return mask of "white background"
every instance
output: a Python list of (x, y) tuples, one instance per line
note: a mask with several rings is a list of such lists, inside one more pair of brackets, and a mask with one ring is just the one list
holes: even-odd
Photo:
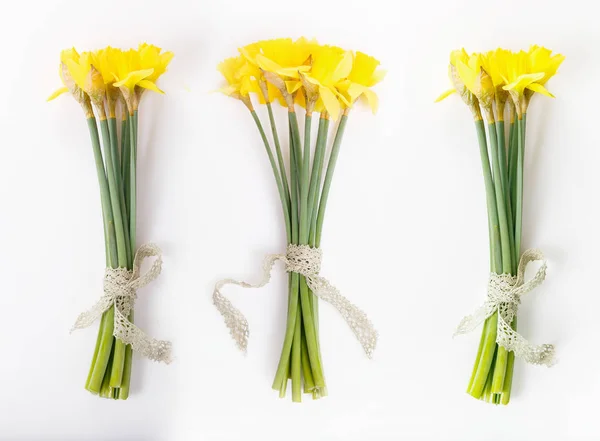
[[(0, 296), (0, 439), (75, 440), (400, 440), (597, 440), (600, 361), (597, 348), (598, 188), (598, 83), (600, 68), (598, 19), (585, 1), (425, 1), (403, 4), (387, 0), (219, 1), (139, 0), (71, 1), (14, 2), (0, 15), (1, 61), (0, 262), (2, 285)], [(237, 47), (259, 39), (302, 35), (375, 55), (390, 73), (377, 89), (382, 102), (376, 117), (363, 108), (351, 115), (332, 189), (324, 231), (324, 274), (370, 315), (382, 336), (373, 361), (368, 361), (342, 319), (328, 306), (321, 307), (322, 348), (330, 396), (320, 401), (305, 400), (301, 405), (278, 399), (271, 387), (284, 332), (286, 301), (285, 277), (279, 266), (270, 286), (253, 292), (229, 287), (226, 294), (248, 315), (252, 336), (247, 357), (238, 352), (210, 299), (213, 283), (221, 277), (257, 278), (263, 255), (285, 249), (284, 229), (276, 189), (260, 138), (243, 105), (212, 91), (222, 84), (215, 67), (221, 59), (235, 55)], [(509, 407), (495, 407), (472, 399), (465, 392), (480, 332), (452, 340), (451, 335), (459, 319), (483, 301), (488, 267), (487, 223), (478, 149), (470, 113), (456, 96), (436, 105), (432, 100), (450, 85), (446, 76), (449, 51), (464, 46), (470, 51), (526, 48), (533, 43), (545, 45), (567, 56), (558, 76), (547, 85), (557, 98), (536, 97), (529, 111), (525, 205), (524, 247), (540, 247), (550, 261), (547, 282), (524, 300), (520, 313), (519, 330), (534, 342), (556, 344), (560, 361), (553, 369), (516, 363), (513, 398)], [(98, 327), (68, 335), (75, 317), (100, 297), (104, 260), (102, 226), (96, 177), (85, 120), (79, 107), (68, 95), (48, 104), (44, 99), (61, 84), (57, 74), (60, 50), (74, 45), (81, 51), (112, 45), (126, 48), (147, 40), (177, 54), (160, 85), (168, 94), (144, 98), (140, 120), (138, 242), (156, 241), (164, 250), (164, 274), (140, 294), (135, 320), (153, 336), (173, 340), (175, 361), (170, 367), (135, 358), (131, 398), (125, 402), (101, 400), (83, 389)], [(285, 111), (278, 109), (283, 130)]]

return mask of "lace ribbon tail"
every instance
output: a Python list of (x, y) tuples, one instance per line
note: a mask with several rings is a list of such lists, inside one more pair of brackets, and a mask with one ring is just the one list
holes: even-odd
[(473, 314), (463, 317), (461, 321), (454, 332), (453, 337), (466, 334), (471, 332), (487, 319), (487, 318), (493, 314), (494, 310), (489, 311), (491, 309), (487, 303), (479, 307)]
[(249, 334), (249, 326), (246, 318), (220, 291), (225, 285), (236, 285), (245, 288), (259, 288), (264, 286), (269, 283), (273, 266), (277, 260), (287, 261), (285, 255), (268, 255), (263, 262), (263, 273), (262, 280), (257, 284), (251, 284), (241, 281), (237, 281), (233, 279), (225, 279), (216, 283), (213, 293), (213, 303), (222, 316), (229, 331), (237, 346), (242, 352), (246, 353), (248, 344)]
[(222, 316), (229, 331), (237, 346), (242, 352), (246, 353), (247, 349), (249, 334), (249, 326), (246, 318), (226, 297), (222, 295), (219, 289), (224, 286), (230, 284), (236, 284), (245, 287), (251, 287), (247, 284), (238, 282), (234, 280), (228, 279), (219, 282), (215, 287), (213, 294), (213, 302), (216, 307)]
[[(132, 272), (133, 272), (130, 285), (135, 291), (147, 285), (158, 277), (162, 270), (162, 251), (156, 244), (148, 243), (139, 247), (135, 255), (134, 259)], [(141, 274), (141, 266), (145, 259), (150, 257), (154, 257), (156, 258), (149, 269), (143, 274)]]
[(349, 326), (362, 346), (368, 358), (372, 358), (375, 349), (377, 344), (378, 334), (366, 313), (352, 303), (345, 297), (341, 294), (339, 290), (335, 287), (325, 278), (318, 276), (305, 276), (308, 286), (316, 296), (332, 305), (342, 316)]
[(113, 303), (113, 299), (105, 294), (93, 307), (79, 315), (70, 331), (71, 333), (76, 330), (86, 328), (92, 325), (95, 321), (101, 317), (103, 313), (111, 307)]
[(514, 330), (507, 322), (500, 313), (498, 319), (497, 336), (496, 341), (498, 345), (504, 348), (508, 351), (514, 352), (515, 357), (523, 359), (526, 362), (531, 364), (544, 365), (548, 367), (552, 366), (555, 362), (555, 346), (550, 344), (534, 345), (529, 342), (521, 335)]
[(172, 346), (171, 342), (155, 339), (149, 336), (143, 331), (132, 323), (129, 320), (118, 308), (115, 308), (115, 324), (113, 333), (114, 337), (120, 340), (127, 345), (131, 345), (132, 350), (147, 358), (152, 360), (169, 364), (172, 360), (171, 356)]

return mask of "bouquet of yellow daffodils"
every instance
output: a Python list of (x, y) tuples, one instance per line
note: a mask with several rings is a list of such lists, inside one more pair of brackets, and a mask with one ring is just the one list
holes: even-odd
[[(170, 343), (150, 338), (133, 324), (133, 304), (138, 290), (159, 275), (161, 267), (160, 251), (156, 245), (149, 244), (136, 248), (137, 155), (138, 111), (141, 98), (147, 89), (163, 94), (155, 83), (165, 71), (173, 55), (153, 45), (141, 44), (137, 50), (131, 49), (126, 51), (110, 47), (93, 52), (78, 53), (75, 49), (62, 51), (59, 74), (64, 86), (49, 97), (49, 101), (68, 91), (82, 107), (89, 129), (99, 185), (105, 237), (106, 267), (104, 282), (104, 295), (93, 308), (79, 316), (73, 329), (85, 328), (100, 318), (100, 326), (86, 387), (91, 392), (105, 398), (126, 399), (129, 395), (132, 361), (132, 350), (157, 361), (170, 362)], [(140, 264), (147, 257), (157, 257), (149, 271), (141, 275)], [(103, 148), (101, 148), (98, 126), (102, 135)]]
[[(324, 216), (333, 175), (350, 111), (357, 101), (365, 101), (375, 113), (378, 105), (378, 96), (370, 89), (385, 76), (377, 60), (363, 53), (348, 51), (301, 38), (260, 41), (238, 49), (241, 55), (224, 60), (218, 67), (228, 84), (220, 90), (225, 94), (239, 100), (246, 106), (257, 126), (273, 172), (283, 210), (288, 246), (285, 254), (268, 256), (264, 264), (265, 272), (262, 282), (254, 285), (229, 279), (218, 283), (213, 294), (213, 301), (223, 316), (239, 348), (246, 351), (249, 328), (246, 319), (220, 292), (225, 284), (235, 284), (245, 287), (260, 287), (268, 283), (272, 266), (278, 260), (283, 262), (289, 275), (289, 289), (287, 323), (281, 356), (272, 387), (284, 398), (290, 378), (293, 402), (300, 402), (302, 390), (316, 399), (327, 394), (319, 342), (318, 303), (319, 298), (333, 305), (343, 316), (369, 356), (375, 348), (377, 335), (365, 313), (351, 303), (331, 284), (319, 274), (322, 253), (320, 247)], [(289, 136), (289, 158), (285, 159), (274, 117), (273, 102), (287, 110), (288, 122), (285, 131)], [(260, 119), (254, 108), (252, 94), (267, 108), (272, 138), (268, 139)], [(320, 113), (316, 142), (311, 141), (311, 132), (314, 111)], [(328, 162), (326, 156), (331, 124), (337, 124)], [(304, 109), (304, 129), (302, 138), (297, 113), (298, 108)]]
[[(527, 51), (512, 52), (502, 49), (469, 55), (464, 49), (452, 52), (450, 58), (449, 75), (454, 87), (438, 98), (440, 100), (454, 93), (459, 95), (471, 110), (475, 123), (484, 176), (489, 224), (491, 272), (486, 302), (473, 314), (462, 319), (456, 334), (468, 333), (483, 322), (483, 330), (472, 374), (469, 382), (468, 393), (474, 397), (495, 404), (508, 404), (510, 399), (515, 356), (529, 363), (549, 366), (553, 363), (554, 347), (548, 344), (534, 345), (517, 333), (517, 310), (522, 296), (540, 284), (545, 279), (546, 263), (540, 250), (521, 251), (525, 141), (527, 112), (531, 99), (536, 93), (552, 97), (545, 85), (556, 73), (564, 58), (543, 47), (533, 46)], [(531, 261), (541, 261), (541, 266), (532, 279), (525, 281), (525, 268)], [(488, 125), (487, 138), (483, 117)], [(510, 124), (504, 125), (507, 114)]]

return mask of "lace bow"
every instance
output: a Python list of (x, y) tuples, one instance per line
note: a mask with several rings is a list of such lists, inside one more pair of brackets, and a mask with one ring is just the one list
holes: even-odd
[[(139, 328), (129, 321), (129, 317), (137, 297), (137, 290), (145, 286), (157, 278), (161, 271), (162, 265), (161, 251), (159, 247), (153, 244), (147, 244), (140, 247), (135, 255), (132, 271), (125, 268), (106, 268), (104, 279), (104, 294), (96, 304), (89, 310), (79, 315), (71, 331), (88, 327), (98, 319), (105, 312), (114, 306), (114, 328), (113, 333), (114, 337), (131, 346), (132, 350), (150, 359), (167, 363), (171, 363), (171, 342), (159, 340), (150, 337)], [(139, 273), (142, 262), (149, 257), (157, 257), (150, 269), (143, 274)]]

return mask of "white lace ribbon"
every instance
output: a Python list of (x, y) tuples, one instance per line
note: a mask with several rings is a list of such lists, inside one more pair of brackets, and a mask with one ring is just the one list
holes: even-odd
[(246, 288), (260, 288), (269, 283), (273, 266), (278, 260), (285, 263), (286, 272), (295, 272), (304, 276), (308, 286), (314, 295), (334, 306), (344, 318), (361, 344), (366, 354), (370, 358), (376, 346), (378, 335), (367, 315), (347, 299), (327, 280), (319, 275), (321, 265), (322, 253), (321, 249), (308, 246), (289, 244), (285, 255), (268, 255), (263, 262), (263, 276), (261, 282), (254, 284), (228, 279), (221, 280), (215, 286), (213, 294), (213, 302), (223, 317), (228, 328), (239, 349), (246, 353), (249, 335), (248, 322), (242, 313), (220, 292), (225, 285), (236, 285)]
[[(550, 366), (554, 363), (555, 347), (550, 344), (534, 345), (530, 343), (522, 336), (512, 329), (511, 324), (516, 316), (521, 297), (536, 288), (545, 280), (547, 264), (543, 254), (538, 250), (531, 249), (524, 252), (520, 260), (516, 277), (508, 274), (491, 274), (488, 286), (487, 301), (471, 315), (464, 317), (455, 331), (455, 335), (465, 334), (473, 330), (488, 318), (497, 312), (498, 316), (496, 343), (508, 351), (513, 351), (516, 357), (520, 357), (529, 363)], [(525, 281), (525, 271), (528, 264), (534, 261), (541, 261), (542, 265), (531, 280)]]
[[(162, 266), (161, 249), (155, 244), (145, 244), (138, 249), (133, 262), (133, 271), (125, 268), (106, 268), (104, 279), (104, 294), (96, 304), (89, 310), (79, 315), (71, 331), (88, 327), (103, 315), (102, 314), (114, 306), (114, 325), (113, 336), (126, 344), (131, 345), (132, 350), (150, 359), (167, 363), (171, 363), (171, 342), (159, 340), (150, 337), (128, 320), (137, 296), (137, 290), (145, 286), (157, 278), (161, 271)], [(157, 257), (150, 268), (145, 274), (140, 274), (140, 268), (144, 260), (149, 257)]]

